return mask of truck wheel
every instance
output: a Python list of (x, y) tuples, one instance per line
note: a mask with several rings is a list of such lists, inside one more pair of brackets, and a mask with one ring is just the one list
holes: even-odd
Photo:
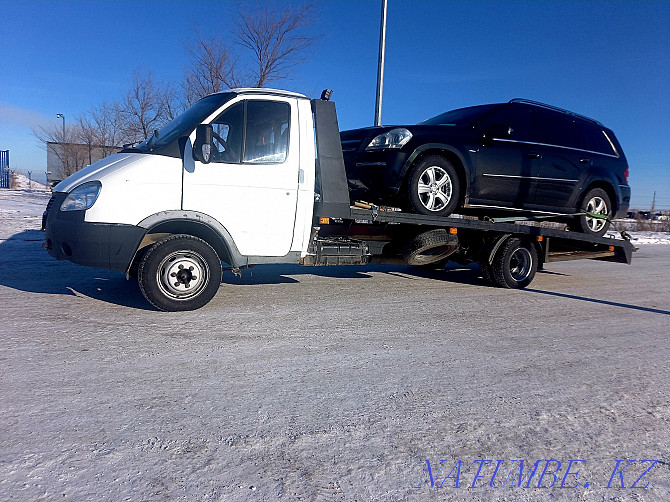
[(404, 258), (407, 263), (412, 266), (425, 266), (432, 265), (436, 268), (438, 263), (442, 262), (442, 268), (446, 263), (446, 258), (455, 252), (458, 248), (458, 239), (456, 235), (451, 235), (444, 229), (434, 229), (420, 234), (412, 239), (407, 246), (404, 254)]
[[(609, 196), (603, 189), (595, 188), (590, 190), (585, 194), (580, 207), (581, 211), (606, 216), (608, 219), (612, 217), (612, 208)], [(605, 234), (609, 227), (610, 223), (607, 219), (595, 218), (584, 215), (577, 217), (576, 227), (582, 232), (594, 236), (601, 236)]]
[(518, 289), (523, 288), (531, 283), (537, 270), (538, 264), (538, 257), (536, 249), (530, 241), (514, 238), (509, 238), (505, 242), (495, 254), (489, 273), (493, 278), (496, 284), (504, 288)]
[(141, 259), (138, 271), (138, 280), (141, 291), (147, 300), (158, 309), (165, 311), (184, 311), (197, 309), (208, 303), (215, 295), (221, 282), (222, 274), (221, 262), (215, 250), (203, 240), (193, 236), (182, 234), (176, 234), (168, 237), (151, 246)]
[(414, 212), (427, 215), (447, 216), (455, 210), (459, 199), (459, 181), (456, 171), (450, 162), (438, 155), (431, 155), (420, 161), (411, 171), (408, 184), (410, 204)]

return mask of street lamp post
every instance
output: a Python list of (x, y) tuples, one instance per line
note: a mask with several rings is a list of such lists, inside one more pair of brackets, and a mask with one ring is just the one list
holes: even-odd
[(61, 150), (63, 169), (63, 175), (66, 175), (66, 166), (65, 143), (65, 115), (61, 113), (57, 113), (56, 117), (62, 119), (62, 131)]
[(59, 112), (56, 116), (57, 118), (61, 118), (62, 120), (62, 142), (65, 143), (65, 118), (64, 114), (60, 113)]
[(387, 0), (382, 0), (380, 31), (378, 67), (376, 97), (375, 111), (374, 126), (382, 126), (382, 104), (383, 88), (384, 70), (385, 56), (386, 34), (387, 8)]

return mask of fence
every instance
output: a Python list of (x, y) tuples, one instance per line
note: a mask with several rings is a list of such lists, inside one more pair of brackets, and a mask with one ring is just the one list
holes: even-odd
[(0, 188), (10, 188), (10, 182), (9, 159), (9, 150), (0, 151)]

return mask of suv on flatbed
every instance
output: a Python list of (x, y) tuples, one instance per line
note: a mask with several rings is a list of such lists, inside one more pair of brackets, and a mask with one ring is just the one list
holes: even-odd
[(372, 127), (341, 132), (341, 138), (347, 174), (352, 197), (397, 205), (420, 214), (446, 216), (454, 212), (477, 215), (520, 214), (544, 214), (569, 223), (571, 228), (593, 235), (603, 235), (609, 227), (609, 219), (627, 212), (630, 199), (627, 161), (614, 133), (597, 121), (553, 106), (523, 99), (514, 99), (509, 102), (468, 107), (447, 112), (415, 125)]

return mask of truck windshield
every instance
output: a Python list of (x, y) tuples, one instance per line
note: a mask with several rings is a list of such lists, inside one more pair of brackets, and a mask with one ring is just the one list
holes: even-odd
[(446, 112), (419, 123), (419, 125), (444, 125), (463, 126), (470, 125), (476, 122), (482, 117), (498, 106), (497, 104), (492, 104), (490, 105), (482, 105), (458, 109)]
[(139, 151), (148, 153), (156, 149), (167, 145), (176, 139), (182, 136), (189, 135), (204, 119), (215, 111), (225, 103), (234, 97), (236, 93), (228, 92), (223, 93), (219, 93), (208, 96), (198, 101), (190, 108), (168, 123), (148, 138), (143, 141), (138, 145), (131, 148), (132, 151)]

